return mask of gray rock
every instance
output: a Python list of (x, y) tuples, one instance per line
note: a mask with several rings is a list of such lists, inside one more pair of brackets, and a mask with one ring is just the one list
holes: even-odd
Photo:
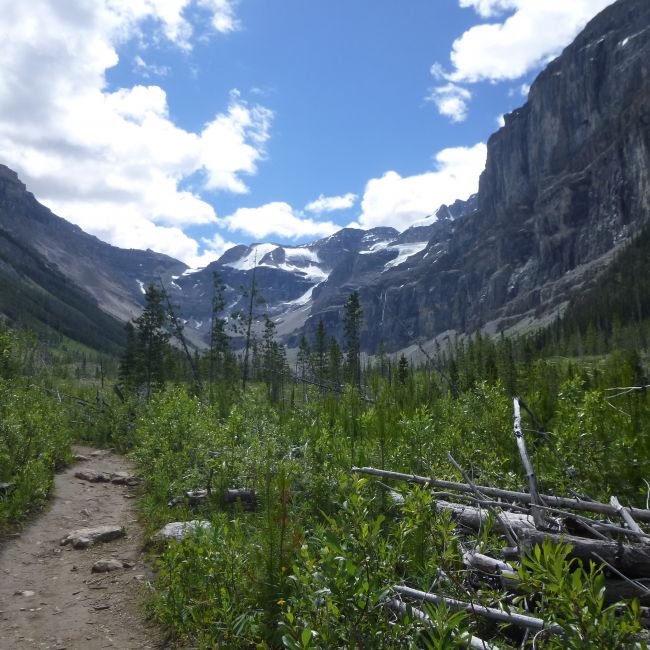
[(168, 541), (173, 539), (178, 541), (200, 529), (208, 529), (212, 526), (208, 521), (200, 520), (193, 520), (185, 522), (173, 522), (168, 524), (155, 534), (153, 538), (156, 541)]
[(72, 531), (61, 541), (61, 545), (66, 545), (70, 544), (73, 548), (78, 549), (88, 548), (98, 543), (107, 542), (118, 538), (124, 536), (125, 532), (123, 528), (119, 526), (109, 525), (107, 526), (101, 526), (93, 528), (83, 528)]
[(109, 572), (117, 570), (122, 569), (124, 566), (122, 562), (116, 559), (112, 558), (104, 558), (95, 562), (92, 567), (91, 572), (96, 573), (100, 573)]
[(113, 484), (122, 485), (132, 486), (136, 485), (140, 483), (140, 478), (132, 475), (126, 472), (118, 472), (112, 474), (110, 479)]
[(111, 478), (110, 474), (103, 472), (99, 472), (91, 470), (82, 470), (75, 472), (74, 476), (79, 479), (94, 483), (101, 482), (110, 482)]

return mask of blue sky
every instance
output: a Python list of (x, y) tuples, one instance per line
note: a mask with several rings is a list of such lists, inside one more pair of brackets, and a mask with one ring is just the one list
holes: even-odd
[(38, 198), (60, 215), (115, 245), (160, 250), (195, 266), (204, 265), (234, 243), (268, 240), (297, 243), (323, 236), (349, 224), (367, 227), (390, 225), (402, 230), (443, 204), (474, 192), (485, 158), (485, 143), (503, 114), (522, 104), (531, 80), (609, 0), (283, 0), (34, 0), (28, 4), (0, 0), (0, 42), (5, 43), (0, 69), (0, 161), (16, 169)]

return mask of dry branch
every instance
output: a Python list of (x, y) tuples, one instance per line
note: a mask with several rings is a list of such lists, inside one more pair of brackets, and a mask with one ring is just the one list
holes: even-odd
[(546, 630), (554, 634), (564, 634), (562, 627), (553, 623), (546, 623), (543, 619), (483, 606), (438, 595), (433, 593), (420, 591), (407, 587), (395, 586), (394, 590), (398, 593), (419, 600), (436, 604), (445, 604), (451, 609), (464, 611), (503, 623), (507, 623), (537, 631)]
[[(434, 629), (436, 629), (430, 618), (426, 613), (419, 609), (411, 606), (396, 598), (391, 598), (386, 601), (388, 607), (401, 615), (407, 615), (417, 619), (423, 622), (428, 626)], [(489, 643), (477, 637), (468, 634), (460, 637), (467, 647), (473, 650), (499, 650), (498, 646)], [(460, 635), (455, 634), (454, 639)]]
[[(433, 478), (384, 470), (368, 467), (351, 467), (352, 472), (367, 474), (389, 479), (398, 480), (441, 489), (458, 491), (464, 493), (473, 492), (472, 488), (463, 483), (439, 480)], [(618, 514), (615, 508), (608, 504), (589, 501), (582, 501), (578, 499), (540, 494), (541, 499), (549, 506), (613, 516)], [(477, 489), (484, 495), (496, 498), (501, 498), (516, 501), (527, 504), (531, 504), (531, 495), (528, 493), (476, 485)], [(650, 522), (650, 510), (631, 507), (625, 508), (636, 520)]]
[[(514, 531), (507, 518), (495, 508), (491, 506), (487, 506), (490, 511), (495, 517), (503, 533), (510, 544), (516, 544), (516, 534)], [(467, 484), (474, 492), (478, 498), (486, 498), (479, 490), (468, 475), (454, 459), (449, 451), (447, 454), (450, 461), (457, 470), (461, 473)], [(481, 512), (479, 509), (478, 513), (480, 516)], [(482, 524), (483, 519), (479, 520)]]
[(545, 525), (545, 519), (543, 513), (538, 506), (543, 505), (539, 494), (537, 480), (532, 464), (529, 458), (521, 425), (521, 416), (519, 399), (515, 397), (513, 400), (514, 418), (513, 428), (519, 453), (526, 472), (528, 481), (531, 499), (531, 512), (536, 526), (543, 528)]

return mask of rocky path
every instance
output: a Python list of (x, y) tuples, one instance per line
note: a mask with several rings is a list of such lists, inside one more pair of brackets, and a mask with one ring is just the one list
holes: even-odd
[[(110, 648), (122, 650), (164, 647), (160, 633), (147, 622), (142, 605), (150, 575), (141, 552), (141, 533), (135, 515), (133, 488), (109, 482), (91, 482), (74, 477), (81, 469), (102, 472), (108, 476), (131, 470), (124, 458), (108, 452), (77, 447), (77, 453), (89, 457), (56, 476), (54, 495), (47, 510), (36, 519), (18, 536), (0, 544), (0, 650), (44, 649), (55, 650), (92, 650)], [(87, 548), (73, 548), (71, 544), (61, 546), (60, 541), (75, 529), (108, 526), (124, 527), (124, 534), (116, 539), (96, 543)], [(113, 568), (110, 572), (93, 573), (93, 567), (99, 560), (111, 560), (103, 566)], [(83, 538), (78, 546), (85, 546)]]

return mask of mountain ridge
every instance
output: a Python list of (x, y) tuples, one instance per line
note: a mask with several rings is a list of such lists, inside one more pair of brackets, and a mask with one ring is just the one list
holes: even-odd
[(341, 309), (351, 291), (358, 291), (365, 314), (362, 341), (365, 351), (374, 352), (381, 341), (392, 352), (422, 341), (483, 330), (489, 333), (522, 331), (561, 312), (571, 298), (585, 283), (592, 283), (620, 250), (650, 220), (650, 71), (650, 27), (650, 4), (641, 0), (619, 0), (595, 17), (557, 59), (548, 64), (531, 86), (527, 103), (504, 117), (505, 125), (489, 137), (487, 162), (476, 195), (441, 208), (401, 233), (390, 227), (367, 230), (344, 228), (327, 238), (296, 246), (265, 242), (233, 247), (204, 269), (191, 270), (181, 262), (151, 251), (117, 249), (83, 232), (40, 206), (9, 168), (0, 167), (0, 225), (112, 316), (124, 321), (139, 313), (145, 283), (162, 281), (180, 309), (190, 340), (204, 346), (209, 336), (213, 272), (217, 270), (226, 284), (227, 313), (245, 307), (244, 291), (251, 286), (253, 272), (258, 290), (283, 342), (294, 346), (302, 334), (312, 335), (321, 317), (332, 335), (342, 335)]

